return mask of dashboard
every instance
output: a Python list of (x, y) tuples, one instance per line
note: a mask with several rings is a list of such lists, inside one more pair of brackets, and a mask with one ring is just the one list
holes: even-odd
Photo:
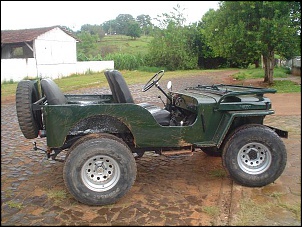
[(196, 99), (182, 94), (173, 94), (172, 98), (173, 102), (173, 103), (176, 107), (184, 109), (194, 113), (198, 112), (197, 111), (197, 104), (198, 104)]

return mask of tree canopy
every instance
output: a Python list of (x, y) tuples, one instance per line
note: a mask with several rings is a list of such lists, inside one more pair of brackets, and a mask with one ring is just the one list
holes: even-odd
[(155, 66), (164, 67), (170, 70), (183, 69), (192, 69), (197, 68), (198, 58), (197, 50), (195, 46), (192, 37), (192, 33), (195, 27), (183, 26), (184, 18), (179, 4), (170, 14), (165, 13), (160, 16), (162, 18), (161, 25), (162, 29), (158, 28), (157, 29), (154, 35), (155, 38), (152, 41), (150, 45), (149, 58), (149, 62)]
[(274, 53), (277, 53), (282, 56), (287, 57), (297, 54), (298, 45), (302, 45), (297, 41), (300, 37), (301, 26), (299, 27), (300, 17), (301, 19), (300, 2), (270, 1), (222, 1), (218, 10), (214, 12), (210, 11), (202, 17), (203, 28), (203, 32), (207, 42), (211, 47), (216, 55), (225, 57), (241, 64), (244, 68), (249, 64), (259, 60), (262, 55), (265, 71), (265, 75), (264, 82), (273, 83)]

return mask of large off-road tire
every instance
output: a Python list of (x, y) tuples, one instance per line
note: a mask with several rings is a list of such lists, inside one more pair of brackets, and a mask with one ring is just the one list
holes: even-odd
[(42, 117), (41, 110), (33, 111), (32, 104), (40, 99), (40, 98), (37, 86), (35, 86), (36, 81), (27, 80), (23, 80), (18, 83), (16, 91), (16, 109), (19, 126), (25, 138), (30, 139), (37, 138), (39, 129), (42, 129)]
[(76, 200), (87, 205), (105, 205), (114, 203), (127, 193), (135, 182), (137, 169), (135, 159), (130, 149), (121, 139), (109, 134), (94, 134), (85, 136), (75, 142), (70, 148), (67, 157), (66, 155), (63, 171), (63, 176), (66, 187)]
[(273, 182), (281, 175), (285, 168), (287, 160), (287, 154), (285, 146), (280, 137), (271, 129), (263, 125), (255, 124), (249, 124), (236, 129), (230, 138), (226, 143), (223, 150), (222, 159), (224, 165), (232, 178), (238, 183), (244, 186), (255, 187), (259, 187), (267, 185)]

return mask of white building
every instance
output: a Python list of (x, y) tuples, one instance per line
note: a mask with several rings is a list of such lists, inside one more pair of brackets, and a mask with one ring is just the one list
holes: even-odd
[(99, 72), (108, 69), (114, 69), (114, 61), (101, 61), (77, 62), (76, 44), (79, 40), (65, 29), (59, 26), (53, 26), (51, 27), (16, 30), (5, 30), (1, 31), (1, 82), (10, 80), (19, 81), (25, 78), (47, 77), (52, 78), (58, 78), (70, 75), (74, 73), (84, 73), (88, 71)]

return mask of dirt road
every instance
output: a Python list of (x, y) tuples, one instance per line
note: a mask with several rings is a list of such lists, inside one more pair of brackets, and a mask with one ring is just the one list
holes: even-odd
[(299, 93), (278, 93), (274, 94), (267, 94), (266, 96), (270, 98), (272, 100), (273, 106), (274, 111), (275, 109), (275, 114), (279, 116), (296, 115), (301, 115), (301, 94)]

